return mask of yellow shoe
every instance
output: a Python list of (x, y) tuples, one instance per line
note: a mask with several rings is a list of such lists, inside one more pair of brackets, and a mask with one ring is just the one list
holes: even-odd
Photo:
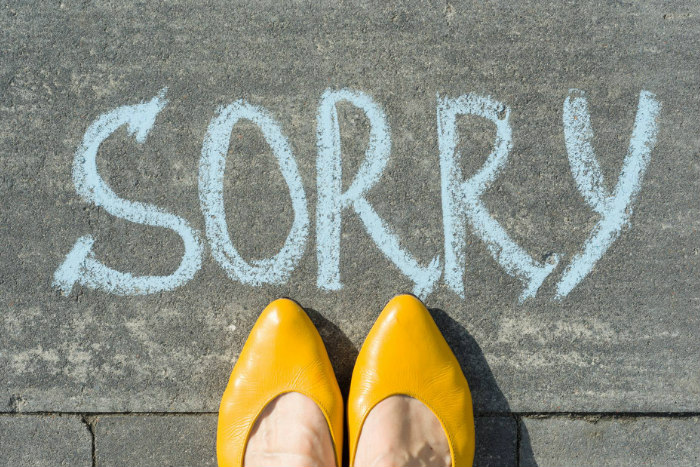
[(316, 403), (327, 421), (336, 455), (336, 465), (340, 466), (342, 449), (343, 409), (342, 396), (324, 345), (318, 332), (307, 315), (299, 305), (289, 299), (278, 299), (267, 306), (258, 319), (249, 336), (234, 367), (220, 404), (217, 434), (217, 458), (220, 467), (242, 467), (244, 460), (245, 448), (254, 423), (267, 404), (283, 393), (296, 392), (303, 394)]
[(363, 424), (368, 414), (378, 403), (392, 395), (407, 395), (420, 401), (431, 410), (441, 424), (448, 442), (453, 467), (471, 467), (474, 455), (475, 441), (471, 394), (466, 380), (458, 362), (425, 306), (416, 298), (410, 295), (401, 295), (392, 299), (386, 306), (370, 331), (359, 353), (353, 372), (348, 403), (349, 453), (351, 466), (353, 466), (358, 442)]

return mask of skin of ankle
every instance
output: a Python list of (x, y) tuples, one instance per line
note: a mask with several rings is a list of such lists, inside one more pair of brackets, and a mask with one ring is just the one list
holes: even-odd
[(370, 412), (363, 425), (357, 447), (354, 465), (360, 467), (451, 467), (451, 459), (448, 442), (439, 421), (429, 408), (419, 401), (407, 396), (393, 396), (377, 404)]
[(310, 398), (298, 393), (287, 393), (279, 396), (267, 405), (254, 424), (246, 446), (244, 461), (244, 467), (331, 467), (336, 467), (335, 454), (327, 422), (318, 406)]

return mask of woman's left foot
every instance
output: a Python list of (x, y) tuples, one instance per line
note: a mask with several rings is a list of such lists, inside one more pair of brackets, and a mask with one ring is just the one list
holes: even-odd
[(357, 447), (354, 465), (358, 467), (451, 467), (451, 455), (448, 442), (440, 422), (427, 406), (418, 400), (404, 395), (395, 395), (381, 401), (369, 413), (362, 428)]

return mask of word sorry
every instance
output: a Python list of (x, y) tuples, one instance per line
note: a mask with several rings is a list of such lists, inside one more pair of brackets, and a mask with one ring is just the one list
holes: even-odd
[[(449, 288), (464, 298), (465, 234), (468, 225), (484, 243), (495, 260), (509, 274), (525, 284), (519, 301), (532, 297), (560, 260), (557, 254), (542, 264), (534, 259), (492, 218), (481, 197), (507, 163), (512, 137), (508, 107), (490, 97), (468, 94), (455, 98), (438, 96), (437, 111), (445, 255), (444, 269), (438, 256), (424, 266), (399, 245), (399, 239), (364, 197), (382, 176), (391, 152), (390, 132), (384, 111), (369, 95), (358, 91), (345, 89), (324, 91), (317, 111), (317, 184), (316, 235), (318, 270), (317, 287), (327, 290), (341, 290), (340, 257), (341, 217), (348, 208), (358, 215), (376, 246), (414, 283), (414, 294), (425, 298), (442, 275)], [(285, 283), (304, 253), (309, 231), (307, 200), (294, 156), (278, 122), (264, 109), (240, 100), (220, 109), (209, 125), (203, 144), (199, 168), (199, 198), (212, 255), (231, 279), (254, 286)], [(73, 160), (73, 180), (78, 194), (87, 202), (103, 208), (112, 215), (135, 223), (174, 230), (181, 238), (185, 247), (179, 267), (169, 276), (137, 276), (112, 269), (96, 259), (92, 251), (94, 239), (90, 234), (79, 238), (54, 275), (54, 285), (67, 294), (75, 283), (119, 295), (147, 294), (171, 290), (188, 282), (201, 267), (203, 248), (200, 233), (184, 219), (153, 205), (119, 198), (98, 174), (96, 160), (100, 144), (123, 124), (139, 144), (144, 142), (158, 114), (167, 104), (164, 88), (154, 99), (139, 104), (119, 107), (98, 117), (87, 130)], [(577, 188), (591, 209), (601, 216), (579, 253), (573, 257), (556, 286), (556, 298), (563, 298), (587, 275), (627, 224), (656, 140), (660, 104), (651, 92), (641, 91), (627, 155), (613, 193), (608, 193), (592, 144), (593, 135), (585, 94), (571, 89), (563, 107), (563, 126), (569, 163)], [(243, 118), (256, 124), (273, 152), (290, 193), (294, 220), (283, 246), (274, 257), (246, 262), (231, 241), (224, 212), (223, 177), (232, 128)], [(341, 138), (336, 105), (343, 100), (362, 110), (370, 123), (370, 136), (365, 158), (349, 188), (342, 192)], [(459, 164), (457, 116), (472, 115), (491, 121), (495, 126), (493, 149), (482, 168), (465, 181)]]

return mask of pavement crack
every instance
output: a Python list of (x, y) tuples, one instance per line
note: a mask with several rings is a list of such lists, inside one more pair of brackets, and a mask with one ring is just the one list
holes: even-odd
[(91, 449), (92, 467), (97, 467), (96, 456), (96, 444), (95, 429), (95, 425), (97, 421), (97, 417), (95, 416), (84, 414), (81, 418), (83, 422), (86, 426), (91, 436)]

